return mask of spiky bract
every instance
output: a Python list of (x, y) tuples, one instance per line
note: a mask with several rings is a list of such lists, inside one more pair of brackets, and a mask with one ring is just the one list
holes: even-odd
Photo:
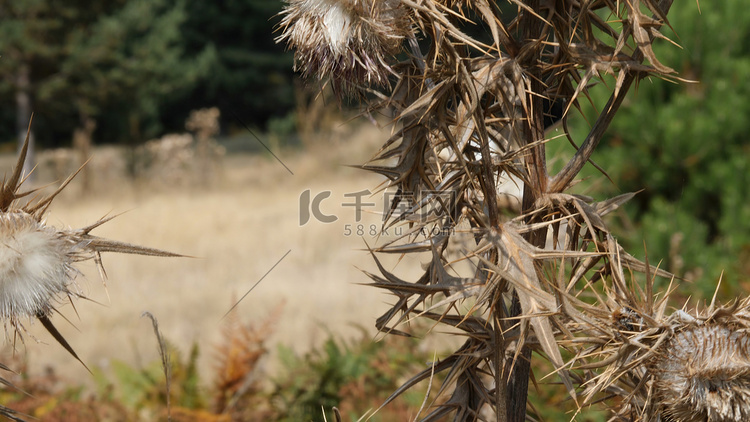
[(713, 304), (705, 310), (697, 310), (691, 315), (679, 310), (672, 326), (673, 335), (659, 350), (649, 369), (654, 378), (653, 393), (654, 397), (652, 414), (664, 416), (662, 420), (674, 422), (737, 422), (750, 420), (750, 297), (731, 305), (717, 307)]
[(618, 397), (611, 421), (634, 422), (738, 422), (750, 419), (750, 297), (724, 306), (712, 302), (710, 306), (689, 311), (678, 310), (666, 316), (668, 293), (650, 306), (644, 296), (620, 297), (617, 302), (627, 304), (625, 308), (614, 310), (610, 325), (570, 327), (578, 332), (577, 340), (579, 345), (590, 344), (589, 348), (583, 347), (570, 366), (585, 370), (581, 373), (581, 384), (586, 386), (584, 405), (598, 400), (602, 397)]

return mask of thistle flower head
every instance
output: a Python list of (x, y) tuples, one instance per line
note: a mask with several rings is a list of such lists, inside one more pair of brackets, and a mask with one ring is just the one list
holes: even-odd
[(750, 333), (742, 331), (734, 331), (723, 325), (709, 325), (687, 329), (677, 334), (672, 338), (655, 367), (655, 390), (664, 409), (664, 414), (672, 420), (681, 422), (706, 421), (738, 422), (750, 420)]
[(750, 318), (750, 298), (731, 306), (725, 306), (713, 311), (697, 312), (695, 317), (685, 314), (675, 329), (675, 333), (659, 351), (659, 356), (651, 365), (654, 376), (654, 394), (662, 415), (668, 420), (676, 422), (737, 422), (750, 420)]
[(578, 357), (582, 359), (581, 369), (594, 371), (584, 373), (581, 384), (585, 389), (585, 404), (591, 403), (605, 395), (618, 398), (609, 421), (652, 422), (737, 422), (750, 420), (750, 297), (720, 305), (714, 296), (709, 306), (697, 306), (689, 311), (686, 306), (668, 315), (667, 308), (672, 287), (657, 299), (649, 300), (654, 286), (626, 285), (621, 276), (614, 276), (612, 289), (607, 288), (607, 307), (613, 310), (607, 319), (601, 318), (601, 308), (591, 308), (590, 327), (595, 329), (588, 334), (601, 334), (582, 338), (592, 343)]
[(168, 252), (101, 238), (89, 233), (112, 218), (105, 218), (87, 227), (79, 229), (58, 229), (45, 223), (44, 216), (48, 208), (56, 196), (65, 188), (75, 175), (70, 176), (56, 191), (35, 201), (19, 204), (19, 200), (32, 192), (19, 192), (22, 181), (21, 173), (28, 146), (28, 137), (22, 149), (12, 175), (0, 185), (0, 319), (18, 332), (22, 321), (27, 318), (37, 318), (52, 335), (76, 358), (76, 354), (52, 324), (49, 318), (60, 298), (82, 296), (74, 289), (77, 272), (74, 266), (77, 262), (94, 259), (102, 270), (99, 255), (103, 252), (114, 252), (164, 256), (180, 256)]
[(284, 42), (295, 51), (296, 68), (306, 77), (316, 75), (320, 78), (330, 77), (334, 88), (338, 93), (355, 91), (360, 85), (386, 85), (391, 69), (387, 59), (398, 52), (402, 39), (408, 34), (409, 24), (405, 10), (398, 0), (289, 0), (281, 20), (282, 35), (277, 38), (277, 42)]

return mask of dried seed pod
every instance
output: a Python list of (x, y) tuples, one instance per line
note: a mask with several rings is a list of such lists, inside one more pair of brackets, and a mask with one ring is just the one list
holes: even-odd
[(387, 58), (398, 53), (402, 39), (409, 34), (409, 22), (404, 7), (396, 0), (289, 0), (281, 20), (282, 35), (277, 38), (277, 42), (285, 41), (295, 52), (296, 68), (307, 77), (315, 75), (321, 78), (330, 77), (334, 88), (339, 94), (353, 92), (360, 85), (386, 85), (391, 69)]
[(662, 419), (675, 422), (738, 422), (750, 420), (750, 333), (745, 329), (736, 330), (729, 326), (718, 324), (714, 325), (700, 325), (684, 329), (673, 336), (653, 364), (652, 368), (655, 378), (654, 391)]

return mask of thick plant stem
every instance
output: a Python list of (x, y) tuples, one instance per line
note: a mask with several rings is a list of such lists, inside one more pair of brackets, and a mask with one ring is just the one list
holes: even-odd
[[(505, 365), (513, 365), (507, 385), (506, 390), (506, 406), (507, 422), (522, 422), (526, 420), (526, 409), (530, 368), (531, 349), (528, 347), (524, 347), (518, 356), (515, 361), (511, 360), (507, 361)], [(510, 311), (512, 316), (518, 316), (522, 312), (518, 296), (514, 293), (513, 299)]]
[[(522, 208), (524, 213), (533, 210), (536, 199), (547, 191), (548, 178), (547, 174), (545, 146), (541, 141), (544, 137), (544, 123), (542, 99), (541, 93), (545, 91), (541, 79), (541, 71), (537, 64), (541, 54), (541, 41), (544, 23), (536, 16), (527, 12), (522, 19), (525, 27), (524, 42), (528, 56), (523, 58), (522, 65), (528, 78), (526, 97), (525, 122), (523, 126), (524, 144), (534, 145), (524, 159), (529, 179), (523, 191)], [(526, 420), (526, 411), (530, 370), (531, 349), (524, 346), (516, 360), (505, 363), (513, 368), (507, 383), (507, 402), (506, 406), (508, 422), (522, 422)], [(543, 247), (546, 233), (530, 232), (525, 236), (529, 242), (537, 246)], [(517, 293), (514, 292), (509, 317), (514, 318), (523, 314)], [(539, 0), (530, 0), (527, 4), (532, 11), (540, 11)]]

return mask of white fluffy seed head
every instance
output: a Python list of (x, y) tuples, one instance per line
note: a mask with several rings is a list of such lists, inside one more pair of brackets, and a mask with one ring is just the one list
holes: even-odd
[(398, 0), (288, 0), (280, 26), (283, 32), (276, 42), (284, 41), (295, 50), (296, 67), (307, 77), (315, 75), (322, 78), (331, 77), (334, 88), (340, 91), (354, 91), (358, 85), (386, 85), (391, 71), (388, 58), (398, 53), (402, 39), (409, 34), (409, 20), (404, 8)]
[(328, 9), (322, 12), (322, 32), (332, 51), (339, 55), (343, 54), (349, 42), (352, 20), (356, 18), (341, 2), (324, 0), (319, 3), (319, 7)]
[(0, 318), (8, 320), (13, 324), (23, 317), (33, 317), (39, 314), (48, 314), (52, 309), (52, 301), (58, 293), (67, 292), (72, 278), (71, 264), (74, 258), (73, 251), (76, 245), (56, 230), (43, 224), (27, 213), (21, 211), (0, 213)]

